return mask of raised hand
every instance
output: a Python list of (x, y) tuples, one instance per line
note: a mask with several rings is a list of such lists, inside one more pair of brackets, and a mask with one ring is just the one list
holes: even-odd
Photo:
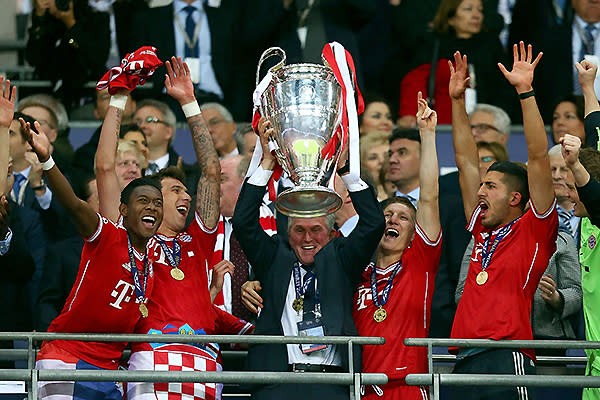
[(40, 186), (43, 173), (42, 167), (37, 155), (31, 152), (25, 152), (25, 158), (31, 167), (28, 178), (31, 186), (34, 187)]
[(167, 69), (167, 73), (165, 76), (165, 86), (167, 93), (182, 105), (184, 105), (195, 101), (194, 89), (190, 74), (189, 68), (185, 62), (182, 62), (181, 57), (172, 57), (170, 62), (166, 60), (165, 64)]
[(582, 60), (581, 62), (576, 62), (575, 66), (578, 72), (578, 78), (581, 88), (588, 87), (593, 87), (597, 72), (598, 68), (596, 65), (586, 60)]
[(502, 63), (497, 63), (502, 73), (512, 86), (514, 86), (518, 93), (523, 93), (532, 90), (532, 84), (534, 75), (534, 71), (543, 54), (541, 51), (533, 61), (532, 60), (533, 52), (531, 43), (528, 45), (526, 50), (523, 40), (521, 41), (518, 47), (516, 43), (513, 47), (513, 66), (511, 71), (509, 72)]
[(29, 122), (25, 122), (22, 118), (19, 118), (20, 123), (22, 128), (25, 133), (28, 142), (31, 146), (33, 150), (36, 154), (40, 162), (44, 162), (48, 160), (50, 156), (50, 143), (48, 138), (42, 129), (38, 121), (34, 121), (34, 126), (36, 130), (39, 134), (33, 131)]
[(562, 146), (561, 151), (563, 157), (565, 161), (568, 166), (572, 166), (578, 161), (578, 157), (581, 146), (581, 139), (578, 137), (570, 134), (566, 134), (558, 140)]
[(0, 76), (0, 126), (4, 127), (9, 128), (14, 116), (15, 101), (16, 95), (16, 86), (11, 87), (10, 80), (6, 79), (2, 76)]
[(448, 63), (451, 75), (449, 82), (449, 94), (451, 99), (458, 100), (462, 98), (469, 84), (470, 79), (467, 75), (468, 71), (467, 55), (463, 55), (457, 50), (454, 54), (455, 67), (449, 59)]
[(422, 92), (419, 90), (417, 100), (418, 106), (418, 110), (416, 115), (417, 119), (417, 123), (419, 130), (428, 131), (435, 131), (437, 124), (437, 113), (430, 108), (429, 107), (426, 100), (423, 99)]
[(274, 132), (274, 130), (271, 126), (271, 123), (263, 117), (261, 117), (258, 124), (258, 128), (260, 140), (261, 145), (263, 153), (263, 158), (261, 164), (264, 170), (269, 170), (273, 169), (275, 162), (275, 158), (271, 153), (268, 145), (269, 139)]

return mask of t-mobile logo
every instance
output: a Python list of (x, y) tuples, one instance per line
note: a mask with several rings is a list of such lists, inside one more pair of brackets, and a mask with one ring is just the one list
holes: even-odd
[(111, 294), (112, 298), (113, 297), (117, 299), (112, 303), (110, 305), (118, 309), (122, 309), (121, 304), (122, 301), (128, 302), (130, 301), (135, 289), (134, 285), (120, 279)]

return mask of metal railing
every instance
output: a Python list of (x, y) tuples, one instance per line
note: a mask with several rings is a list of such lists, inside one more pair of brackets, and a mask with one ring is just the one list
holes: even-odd
[[(0, 350), (0, 359), (12, 355), (27, 359), (27, 369), (0, 369), (0, 380), (15, 381), (24, 381), (29, 385), (28, 400), (37, 399), (37, 385), (39, 381), (109, 381), (132, 382), (191, 382), (214, 383), (271, 384), (277, 383), (284, 384), (295, 383), (332, 384), (349, 386), (351, 399), (360, 399), (360, 385), (382, 385), (388, 382), (387, 375), (379, 373), (363, 373), (355, 372), (353, 367), (354, 355), (353, 345), (380, 345), (386, 343), (383, 337), (360, 337), (338, 336), (310, 337), (250, 335), (243, 336), (231, 335), (149, 335), (127, 334), (94, 334), (38, 333), (34, 332), (16, 333), (0, 332), (0, 341), (27, 340), (28, 349)], [(255, 344), (331, 344), (348, 346), (349, 372), (331, 373), (263, 372), (213, 371), (200, 372), (178, 371), (154, 371), (80, 370), (35, 370), (35, 351), (34, 342), (43, 340), (68, 340), (106, 342), (190, 343), (232, 343)]]
[[(551, 380), (547, 376), (533, 375), (520, 376), (504, 374), (456, 374), (434, 373), (433, 364), (435, 357), (433, 353), (433, 347), (487, 348), (500, 349), (600, 349), (600, 341), (554, 340), (510, 340), (500, 341), (485, 339), (444, 339), (422, 338), (408, 338), (403, 341), (408, 346), (427, 347), (428, 363), (428, 374), (408, 374), (405, 379), (407, 385), (430, 386), (430, 399), (439, 400), (440, 386), (444, 385), (453, 386), (515, 386), (550, 387), (600, 387), (600, 377), (590, 376), (553, 375)], [(549, 362), (557, 362), (568, 363), (575, 362), (579, 364), (583, 363), (584, 357), (551, 357), (547, 356), (539, 359)], [(444, 361), (456, 360), (456, 356), (448, 355), (441, 355)]]

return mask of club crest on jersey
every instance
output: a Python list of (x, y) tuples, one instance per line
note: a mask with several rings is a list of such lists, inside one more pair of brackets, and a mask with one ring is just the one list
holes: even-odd
[(188, 233), (184, 233), (179, 236), (178, 235), (178, 239), (182, 241), (183, 242), (187, 243), (191, 242), (192, 238), (191, 235), (187, 234)]
[(592, 235), (588, 238), (588, 246), (590, 249), (594, 249), (595, 247), (597, 242), (595, 237), (596, 236)]

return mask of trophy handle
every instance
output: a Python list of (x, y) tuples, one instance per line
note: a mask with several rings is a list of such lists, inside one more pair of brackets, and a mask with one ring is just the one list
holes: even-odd
[(282, 48), (278, 47), (271, 47), (263, 52), (259, 60), (257, 68), (256, 77), (256, 87), (260, 82), (260, 73), (261, 67), (264, 61), (272, 56), (277, 55), (281, 57), (281, 61), (273, 67), (269, 69), (269, 72), (274, 72), (284, 66), (286, 61), (286, 53)]

